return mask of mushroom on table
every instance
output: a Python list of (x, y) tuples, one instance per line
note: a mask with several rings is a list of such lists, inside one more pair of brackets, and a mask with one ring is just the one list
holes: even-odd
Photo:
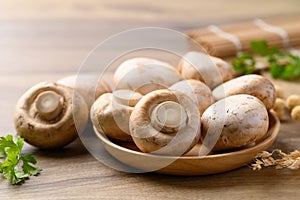
[[(74, 94), (73, 89), (60, 84), (47, 82), (43, 82), (34, 86), (24, 93), (16, 105), (14, 117), (15, 127), (18, 134), (25, 139), (25, 141), (34, 146), (45, 149), (58, 148), (65, 146), (77, 138), (79, 132), (83, 130), (88, 120), (88, 108), (83, 98), (78, 94)], [(76, 121), (76, 127), (75, 124), (75, 119)]]

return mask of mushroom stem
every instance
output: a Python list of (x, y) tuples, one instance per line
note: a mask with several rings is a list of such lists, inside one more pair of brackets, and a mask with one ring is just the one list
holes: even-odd
[(162, 132), (167, 133), (172, 133), (176, 132), (187, 124), (187, 115), (183, 107), (179, 104), (175, 102), (171, 101), (166, 101), (156, 106), (153, 110), (151, 114), (151, 122), (154, 128)]
[(41, 93), (37, 96), (36, 103), (36, 108), (41, 117), (47, 120), (51, 120), (57, 117), (62, 111), (63, 104), (62, 100), (62, 96), (53, 91), (46, 91)]
[(140, 93), (129, 90), (115, 90), (113, 93), (113, 99), (117, 102), (121, 104), (126, 105), (133, 107), (137, 104), (137, 103), (142, 97), (142, 95)]

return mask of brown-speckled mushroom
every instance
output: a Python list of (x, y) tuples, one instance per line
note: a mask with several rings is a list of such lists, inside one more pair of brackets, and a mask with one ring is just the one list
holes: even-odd
[(100, 132), (102, 132), (111, 138), (118, 140), (125, 141), (132, 141), (132, 139), (129, 130), (129, 119), (135, 105), (142, 97), (140, 93), (129, 90), (116, 90), (112, 93), (106, 93), (100, 96), (94, 103), (91, 108), (91, 112), (90, 114), (92, 122), (96, 129)]
[[(257, 98), (253, 96), (241, 94), (228, 97), (218, 101), (210, 106), (203, 114), (201, 118), (202, 123), (203, 127), (203, 136), (208, 142), (208, 144), (214, 145), (213, 150), (217, 151), (237, 148), (245, 146), (250, 144), (262, 138), (266, 134), (268, 129), (269, 123), (268, 113), (263, 103)], [(220, 124), (224, 126), (223, 127), (220, 132), (218, 128)]]
[(165, 155), (175, 155), (177, 156), (182, 155), (190, 150), (199, 140), (201, 131), (201, 127), (200, 116), (198, 106), (191, 98), (181, 92), (165, 89), (153, 91), (147, 94), (138, 102), (133, 111), (130, 118), (130, 130), (133, 140), (139, 149), (143, 152)]
[(215, 100), (219, 100), (226, 97), (239, 94), (247, 94), (255, 96), (263, 102), (268, 110), (272, 108), (274, 106), (276, 98), (276, 91), (274, 86), (270, 80), (260, 75), (252, 74), (250, 75), (246, 75), (238, 77), (224, 83), (213, 90), (213, 96)]
[[(24, 93), (16, 105), (14, 117), (15, 127), (18, 134), (25, 139), (25, 141), (34, 146), (44, 149), (60, 148), (68, 144), (77, 138), (77, 128), (81, 131), (86, 125), (88, 118), (88, 108), (85, 102), (81, 96), (77, 94), (74, 94), (71, 88), (55, 83), (43, 82), (34, 86)], [(75, 127), (75, 123), (73, 115), (76, 116), (77, 127)]]
[(178, 70), (184, 79), (193, 79), (202, 81), (212, 89), (226, 81), (227, 81), (233, 78), (234, 71), (228, 63), (220, 58), (215, 57), (199, 52), (192, 52), (194, 51), (186, 53), (180, 61), (178, 65)]

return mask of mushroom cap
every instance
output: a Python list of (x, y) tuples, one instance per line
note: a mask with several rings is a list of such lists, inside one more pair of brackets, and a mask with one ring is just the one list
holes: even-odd
[(246, 75), (238, 77), (228, 81), (217, 87), (212, 91), (213, 96), (215, 100), (219, 100), (226, 97), (239, 94), (248, 94), (256, 97), (262, 101), (265, 105), (268, 110), (272, 108), (274, 106), (276, 98), (276, 91), (274, 86), (270, 80), (260, 75), (252, 74), (248, 75)]
[[(112, 92), (113, 88), (113, 86), (111, 82), (105, 78), (112, 78), (108, 76), (108, 75), (104, 77), (99, 81), (98, 82), (98, 77), (92, 74), (81, 74), (80, 76), (76, 75), (71, 75), (58, 80), (56, 83), (61, 84), (74, 89), (77, 92), (84, 98), (89, 107), (90, 108), (93, 102), (100, 96), (105, 93)], [(96, 83), (97, 81), (97, 85), (93, 85), (93, 83)]]
[[(94, 103), (91, 108), (91, 112), (90, 113), (92, 122), (95, 127), (98, 131), (102, 132), (111, 138), (122, 141), (132, 141), (129, 129), (129, 119), (135, 105), (139, 100), (143, 96), (136, 92), (125, 90), (116, 90), (112, 93), (106, 93), (100, 96)], [(128, 101), (125, 100), (128, 99)]]
[(201, 116), (205, 110), (214, 102), (214, 100), (212, 96), (212, 92), (210, 88), (202, 82), (197, 80), (189, 79), (191, 80), (184, 80), (176, 83), (172, 85), (169, 89), (178, 91), (184, 93), (190, 97), (194, 102), (198, 104), (200, 113)]
[[(203, 134), (204, 140), (206, 139), (208, 144), (214, 145), (213, 150), (217, 151), (236, 148), (245, 146), (250, 144), (262, 138), (266, 134), (268, 129), (269, 123), (268, 113), (263, 103), (257, 98), (253, 96), (249, 95), (242, 94), (228, 97), (218, 101), (210, 106), (203, 114), (201, 118), (202, 123), (203, 127)], [(221, 132), (216, 128), (222, 126)]]
[(127, 89), (131, 90), (136, 91), (142, 94), (146, 94), (154, 90), (160, 89), (167, 88), (176, 82), (182, 80), (182, 78), (176, 69), (167, 63), (158, 60), (147, 58), (133, 58), (123, 62), (117, 69), (114, 74), (114, 78), (113, 78), (116, 89)]
[[(187, 152), (199, 141), (201, 130), (201, 126), (199, 110), (197, 104), (189, 97), (183, 93), (166, 89), (159, 90), (153, 91), (144, 96), (136, 105), (131, 115), (129, 124), (130, 130), (133, 140), (139, 149), (143, 152), (150, 152), (154, 154), (169, 155), (173, 155), (180, 156)], [(185, 111), (186, 119), (185, 125), (174, 132), (165, 131), (157, 129), (157, 127), (153, 126), (151, 117), (156, 107), (168, 101), (170, 101), (180, 105), (183, 109)], [(173, 113), (164, 113), (168, 116)]]
[[(81, 96), (77, 94), (74, 94), (71, 88), (55, 83), (47, 82), (43, 82), (34, 86), (24, 93), (17, 103), (15, 108), (14, 119), (15, 127), (18, 134), (25, 139), (25, 141), (34, 146), (44, 149), (60, 148), (70, 143), (78, 137), (77, 128), (79, 132), (83, 130), (88, 120), (88, 108), (85, 102)], [(40, 93), (51, 91), (63, 98), (62, 110), (58, 116), (50, 120), (43, 118), (36, 109), (36, 101)], [(77, 126), (76, 128), (73, 115), (76, 117)], [(76, 104), (76, 106), (72, 105)]]
[(178, 65), (178, 70), (184, 79), (193, 79), (198, 80), (203, 82), (207, 85), (212, 89), (226, 81), (227, 81), (233, 78), (234, 71), (228, 63), (222, 59), (205, 54), (204, 53), (191, 51), (184, 55), (184, 56), (180, 61)]

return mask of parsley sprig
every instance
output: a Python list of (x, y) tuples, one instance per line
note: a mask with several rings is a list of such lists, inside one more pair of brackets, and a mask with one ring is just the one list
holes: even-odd
[[(251, 41), (250, 46), (253, 54), (249, 53), (241, 52), (238, 53), (236, 58), (232, 60), (232, 65), (236, 72), (240, 74), (249, 74), (253, 73), (257, 70), (256, 65), (259, 58), (263, 58), (267, 61), (266, 65), (270, 68), (270, 72), (273, 78), (279, 79), (290, 80), (295, 80), (300, 78), (300, 57), (294, 55), (289, 52), (285, 52), (281, 51), (276, 47), (269, 47), (266, 40), (261, 40), (259, 41)], [(253, 57), (254, 54), (260, 56), (258, 57)]]
[(24, 140), (18, 136), (7, 135), (6, 137), (0, 137), (0, 161), (3, 160), (3, 162), (0, 162), (0, 173), (2, 173), (4, 178), (8, 179), (13, 185), (22, 183), (31, 176), (38, 175), (42, 169), (37, 167), (32, 166), (37, 162), (35, 158), (30, 154), (22, 155), (22, 151)]

